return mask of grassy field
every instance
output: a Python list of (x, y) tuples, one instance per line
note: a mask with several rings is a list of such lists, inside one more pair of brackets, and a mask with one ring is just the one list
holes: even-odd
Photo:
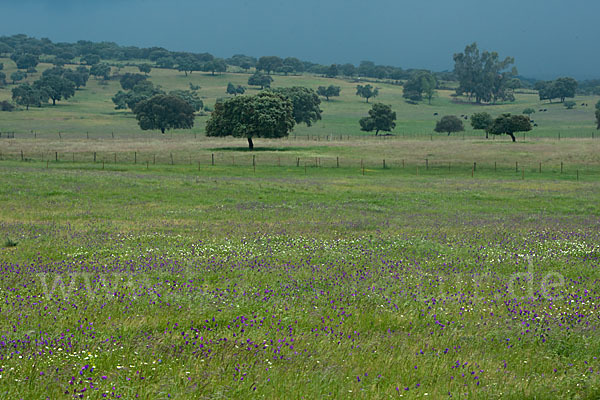
[[(298, 168), (294, 166), (213, 166), (120, 164), (101, 166), (97, 163), (1, 161), (0, 166), (0, 237), (1, 297), (0, 388), (3, 398), (218, 398), (223, 397), (330, 398), (596, 398), (600, 393), (599, 366), (600, 339), (597, 333), (600, 187), (595, 176), (579, 179), (556, 171), (528, 172), (524, 181), (515, 171), (481, 170), (472, 178), (467, 169), (410, 171), (400, 168), (368, 168), (364, 174), (355, 166)], [(378, 147), (358, 149), (377, 155)]]
[[(385, 83), (371, 83), (380, 88), (380, 96), (371, 100), (392, 105), (398, 119), (394, 134), (405, 137), (419, 137), (432, 135), (436, 121), (443, 115), (467, 115), (484, 110), (496, 116), (504, 112), (521, 113), (526, 107), (533, 107), (537, 112), (531, 116), (539, 126), (526, 135), (533, 138), (542, 137), (554, 138), (563, 137), (590, 138), (595, 129), (594, 105), (598, 100), (598, 96), (577, 96), (577, 108), (568, 111), (562, 104), (540, 102), (536, 94), (517, 94), (517, 102), (499, 105), (483, 106), (452, 102), (451, 91), (441, 89), (431, 105), (425, 102), (418, 105), (407, 104), (402, 97), (402, 86)], [(17, 133), (23, 135), (35, 131), (42, 137), (55, 137), (58, 132), (78, 137), (88, 134), (96, 138), (109, 138), (114, 134), (121, 138), (149, 134), (140, 130), (131, 112), (115, 110), (111, 98), (121, 89), (117, 80), (102, 82), (90, 77), (87, 87), (78, 90), (74, 97), (57, 105), (10, 113), (0, 113), (0, 131)], [(322, 103), (323, 119), (312, 127), (297, 126), (294, 131), (299, 135), (319, 135), (324, 137), (335, 135), (369, 136), (360, 130), (358, 120), (367, 114), (371, 106), (355, 94), (357, 81), (324, 78), (310, 75), (295, 76), (275, 76), (273, 87), (300, 85), (312, 88), (333, 84), (341, 87), (341, 96)], [(248, 74), (238, 73), (227, 73), (213, 76), (209, 74), (196, 72), (187, 76), (174, 70), (152, 69), (150, 80), (167, 91), (178, 89), (189, 89), (189, 83), (201, 86), (199, 93), (207, 106), (212, 107), (217, 98), (227, 97), (226, 90), (228, 82), (247, 87)], [(178, 135), (203, 134), (207, 116), (199, 116), (192, 131), (175, 131)], [(13, 85), (0, 86), (0, 100), (9, 99)], [(5, 65), (5, 72), (9, 77), (16, 67), (10, 59), (0, 59)], [(52, 65), (40, 64), (37, 73), (28, 77), (29, 82), (37, 79), (43, 70)], [(466, 136), (482, 136), (481, 132), (473, 131), (465, 120)], [(138, 72), (136, 67), (123, 67), (119, 73)], [(256, 88), (249, 88), (247, 94), (256, 92)], [(539, 113), (540, 108), (548, 111)]]
[[(130, 113), (114, 110), (110, 97), (119, 89), (116, 81), (101, 86), (93, 79), (73, 99), (52, 107), (0, 114), (0, 132), (16, 131), (16, 138), (0, 138), (0, 399), (362, 398), (592, 399), (600, 397), (600, 320), (600, 139), (592, 138), (594, 97), (576, 99), (592, 106), (573, 109), (539, 103), (533, 95), (520, 95), (516, 104), (480, 107), (454, 103), (445, 91), (430, 105), (409, 105), (402, 100), (399, 86), (382, 84), (379, 101), (391, 103), (400, 117), (395, 137), (378, 138), (359, 132), (357, 121), (370, 107), (353, 94), (356, 83), (310, 76), (276, 77), (275, 85), (342, 85), (342, 98), (323, 103), (323, 120), (282, 140), (256, 140), (256, 152), (247, 152), (244, 140), (203, 137), (204, 118), (200, 116), (193, 130), (165, 135), (140, 131)], [(549, 109), (533, 116), (540, 126), (514, 144), (507, 138), (486, 139), (468, 128), (465, 136), (430, 135), (438, 114), (470, 114), (476, 110), (519, 112), (527, 106)], [(207, 104), (224, 95), (227, 81), (245, 85), (247, 74), (184, 76), (173, 71), (153, 70), (151, 80), (169, 90), (199, 83)], [(10, 87), (0, 89), (0, 99), (8, 97)], [(8, 73), (15, 64), (3, 59)]]

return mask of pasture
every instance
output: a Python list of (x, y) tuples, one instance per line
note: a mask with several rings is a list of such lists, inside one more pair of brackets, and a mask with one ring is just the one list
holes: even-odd
[[(199, 398), (597, 398), (600, 394), (599, 277), (600, 249), (600, 139), (592, 138), (594, 98), (577, 99), (591, 106), (568, 111), (561, 105), (541, 105), (533, 95), (518, 95), (518, 103), (484, 107), (492, 113), (519, 112), (529, 105), (550, 110), (533, 117), (540, 125), (515, 144), (503, 137), (488, 140), (468, 127), (464, 136), (431, 135), (437, 117), (432, 114), (470, 114), (481, 107), (453, 103), (446, 91), (429, 106), (403, 103), (400, 86), (381, 83), (380, 101), (393, 104), (399, 118), (394, 137), (375, 138), (359, 131), (357, 120), (371, 107), (353, 93), (356, 83), (336, 80), (342, 88), (342, 97), (322, 104), (323, 120), (282, 140), (256, 140), (257, 152), (247, 152), (244, 140), (204, 138), (204, 117), (198, 117), (194, 130), (164, 135), (140, 131), (130, 113), (114, 110), (110, 98), (117, 90), (118, 81), (100, 85), (93, 79), (72, 99), (57, 106), (0, 114), (0, 131), (15, 131), (15, 138), (0, 140), (0, 398), (178, 399)], [(226, 83), (245, 84), (247, 74), (204, 75), (152, 70), (152, 80), (169, 90), (199, 83), (206, 105), (225, 94)], [(311, 76), (275, 77), (275, 86), (299, 84), (314, 87), (333, 80)]]

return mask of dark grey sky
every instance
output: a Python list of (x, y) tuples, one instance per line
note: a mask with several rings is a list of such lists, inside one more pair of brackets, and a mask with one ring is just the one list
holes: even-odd
[(122, 45), (161, 46), (169, 49), (211, 53), (221, 57), (228, 57), (236, 53), (258, 56), (266, 55), (291, 56), (324, 64), (352, 62), (357, 65), (362, 59), (407, 68), (426, 68), (439, 71), (453, 68), (452, 55), (475, 40), (481, 49), (498, 51), (501, 57), (514, 56), (521, 75), (545, 79), (566, 75), (581, 79), (600, 78), (600, 54), (597, 41), (600, 36), (600, 0), (507, 0), (499, 1), (477, 0), (310, 0), (283, 1), (269, 0), (100, 0), (0, 0), (0, 35), (23, 33), (40, 38), (47, 37), (55, 41), (75, 41), (81, 39), (97, 41), (114, 41)]

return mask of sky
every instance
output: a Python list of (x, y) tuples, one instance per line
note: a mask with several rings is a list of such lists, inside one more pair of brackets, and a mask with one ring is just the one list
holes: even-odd
[(39, 38), (46, 37), (56, 42), (73, 42), (79, 40), (112, 41), (122, 45), (133, 45), (142, 47), (159, 46), (172, 50), (210, 53), (223, 59), (239, 53), (254, 56), (272, 55), (292, 57), (327, 65), (349, 63), (357, 65), (363, 60), (405, 68), (422, 68), (441, 71), (454, 69), (453, 54), (463, 51), (466, 45), (476, 41), (480, 50), (497, 51), (501, 57), (512, 56), (521, 75), (541, 79), (553, 79), (560, 76), (570, 76), (580, 79), (600, 78), (600, 54), (598, 50), (600, 1), (596, 0), (338, 0), (170, 0), (0, 0), (0, 36), (22, 33)]

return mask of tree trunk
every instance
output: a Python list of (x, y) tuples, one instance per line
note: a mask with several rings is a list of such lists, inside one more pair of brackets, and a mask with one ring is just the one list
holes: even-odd
[(253, 150), (254, 147), (253, 142), (251, 137), (249, 137), (247, 138), (248, 142), (249, 148), (251, 150)]
[(53, 101), (53, 105), (57, 104), (56, 103), (56, 99), (52, 99)]
[(376, 129), (376, 136), (378, 136), (379, 129)]
[(165, 133), (165, 128), (161, 128), (162, 135), (163, 134)]
[(516, 139), (514, 135), (515, 134), (509, 133), (508, 134), (511, 138), (513, 142), (516, 142)]

